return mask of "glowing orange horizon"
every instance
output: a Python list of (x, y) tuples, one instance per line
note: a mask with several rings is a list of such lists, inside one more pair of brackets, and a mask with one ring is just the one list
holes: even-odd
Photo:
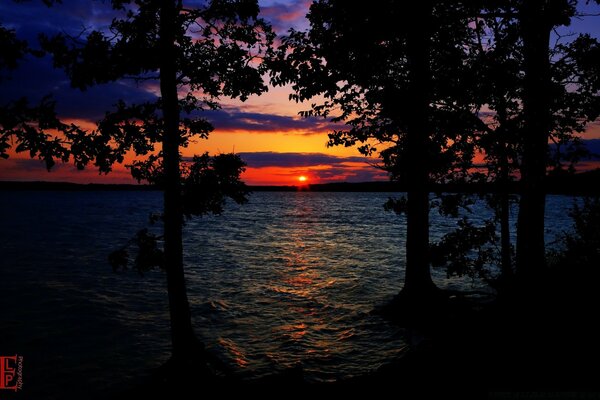
[[(352, 161), (342, 161), (343, 158), (360, 156), (356, 148), (340, 146), (328, 148), (326, 144), (327, 132), (320, 132), (318, 125), (314, 132), (289, 128), (279, 131), (271, 131), (267, 125), (263, 131), (246, 132), (234, 129), (216, 129), (207, 140), (193, 141), (188, 147), (182, 149), (182, 156), (186, 157), (207, 152), (211, 154), (228, 153), (258, 153), (262, 152), (275, 153), (320, 154), (328, 156), (331, 163), (326, 159), (315, 160), (316, 165), (306, 165), (308, 158), (303, 161), (298, 160), (298, 165), (290, 165), (297, 160), (284, 162), (279, 166), (271, 164), (255, 165), (250, 164), (242, 175), (242, 180), (247, 184), (253, 186), (288, 186), (350, 181), (387, 180), (387, 175), (364, 162)], [(56, 166), (51, 173), (47, 173), (42, 162), (29, 159), (26, 154), (17, 154), (14, 148), (9, 150), (9, 160), (0, 160), (0, 180), (11, 181), (58, 181), (80, 183), (114, 183), (119, 184), (136, 182), (125, 167), (121, 164), (114, 165), (112, 173), (100, 176), (97, 169), (91, 165), (83, 171), (77, 171), (72, 164)], [(266, 98), (257, 98), (245, 105), (247, 110), (258, 112), (267, 112), (279, 115), (295, 115), (295, 108), (300, 106), (284, 101), (284, 90), (276, 92), (275, 98), (281, 102), (273, 102)], [(600, 139), (600, 124), (590, 124), (587, 131), (581, 135), (584, 139)], [(64, 122), (76, 124), (86, 129), (93, 130), (95, 126), (93, 122), (83, 119), (68, 119)], [(600, 164), (596, 160), (578, 164), (578, 170), (596, 169)], [(125, 156), (124, 164), (130, 164), (136, 157), (130, 153)], [(475, 162), (481, 165), (485, 161), (482, 154), (477, 154)]]

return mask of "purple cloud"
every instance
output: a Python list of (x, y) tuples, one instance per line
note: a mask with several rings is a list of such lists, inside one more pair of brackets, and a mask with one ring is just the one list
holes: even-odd
[(300, 131), (305, 135), (321, 134), (338, 129), (342, 129), (344, 125), (332, 123), (324, 119), (315, 117), (305, 118), (268, 114), (245, 112), (235, 108), (229, 108), (213, 111), (206, 111), (198, 114), (211, 122), (214, 126), (216, 130), (237, 130), (251, 132), (278, 132), (285, 133), (290, 130)]
[(290, 153), (268, 152), (243, 152), (238, 155), (247, 163), (249, 167), (255, 168), (274, 167), (306, 167), (324, 165), (340, 165), (346, 163), (364, 163), (365, 166), (376, 161), (375, 159), (357, 156), (358, 157), (340, 157), (319, 153)]
[(308, 26), (308, 22), (305, 17), (312, 2), (311, 0), (293, 1), (273, 1), (263, 0), (259, 2), (261, 9), (261, 16), (267, 20), (272, 24), (274, 30), (279, 34), (284, 34), (291, 28), (298, 30), (305, 30)]

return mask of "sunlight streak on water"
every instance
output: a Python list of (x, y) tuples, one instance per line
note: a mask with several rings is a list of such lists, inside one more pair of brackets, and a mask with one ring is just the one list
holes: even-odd
[[(383, 204), (387, 195), (352, 194), (352, 206), (347, 203), (348, 194), (332, 193), (315, 194), (306, 192), (283, 196), (279, 193), (257, 193), (250, 204), (240, 207), (232, 207), (226, 215), (195, 220), (185, 228), (190, 234), (188, 264), (190, 291), (206, 297), (197, 306), (225, 297), (231, 307), (227, 312), (211, 317), (209, 323), (197, 322), (198, 329), (206, 339), (227, 331), (233, 333), (228, 339), (244, 350), (250, 361), (247, 367), (255, 377), (284, 369), (302, 365), (309, 379), (325, 380), (362, 373), (375, 368), (403, 345), (398, 329), (369, 314), (375, 304), (383, 302), (395, 294), (399, 287), (398, 257), (402, 257), (402, 249), (386, 244), (401, 241), (402, 221), (378, 208), (373, 209), (373, 202)], [(206, 290), (212, 281), (222, 280), (223, 275), (231, 279), (231, 291)], [(209, 261), (198, 263), (194, 255), (202, 255)], [(237, 236), (243, 240), (230, 240)]]

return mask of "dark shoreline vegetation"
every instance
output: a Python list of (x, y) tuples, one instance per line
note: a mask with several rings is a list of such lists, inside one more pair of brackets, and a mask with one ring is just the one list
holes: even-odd
[[(359, 182), (355, 183), (343, 182), (337, 182), (333, 183), (280, 186), (248, 186), (249, 192), (262, 192), (266, 191), (281, 192), (307, 191), (311, 192), (407, 192), (407, 185), (398, 182), (378, 181), (376, 182)], [(37, 181), (0, 181), (0, 190), (44, 190), (87, 191), (99, 190), (114, 191), (158, 191), (162, 190), (161, 186), (144, 184), (82, 184), (67, 182)], [(551, 194), (579, 196), (595, 195), (600, 194), (600, 169), (580, 173), (548, 176), (545, 182), (546, 193)], [(511, 182), (508, 186), (502, 187), (496, 183), (480, 184), (459, 183), (441, 184), (429, 184), (429, 192), (462, 193), (495, 193), (507, 191), (511, 193), (519, 193), (520, 187), (519, 182)]]

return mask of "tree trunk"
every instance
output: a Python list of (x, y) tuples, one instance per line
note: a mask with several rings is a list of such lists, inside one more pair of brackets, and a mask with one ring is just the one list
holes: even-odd
[(550, 123), (550, 67), (549, 50), (550, 34), (552, 27), (545, 14), (546, 0), (529, 0), (523, 2), (520, 18), (524, 46), (525, 76), (523, 102), (525, 126), (525, 133), (521, 174), (521, 195), (518, 219), (517, 236), (517, 274), (527, 280), (535, 278), (545, 265), (544, 224), (545, 200), (544, 182), (546, 169), (547, 146)]
[(500, 133), (498, 147), (499, 152), (498, 156), (499, 177), (500, 189), (499, 193), (500, 199), (499, 209), (501, 249), (501, 271), (504, 282), (512, 280), (513, 274), (512, 257), (510, 231), (510, 181), (509, 146), (505, 137), (507, 133), (505, 127), (508, 123), (505, 110), (505, 106), (503, 103), (502, 109), (498, 111), (498, 115), (500, 123), (499, 132)]
[[(510, 199), (508, 191), (508, 185), (509, 183), (507, 171), (503, 170), (502, 172), (502, 182), (501, 184), (502, 188), (500, 194), (500, 252), (502, 260), (501, 271), (502, 269), (502, 275), (505, 280), (510, 280), (513, 274), (512, 263), (512, 253), (510, 243)], [(508, 166), (501, 167), (504, 168), (508, 169)]]
[(500, 201), (500, 217), (501, 239), (501, 271), (504, 279), (508, 280), (513, 276), (510, 232), (510, 203), (509, 194), (507, 191), (507, 182), (500, 193), (501, 198)]
[(403, 291), (405, 295), (421, 297), (428, 297), (435, 288), (431, 276), (429, 262), (429, 191), (428, 146), (429, 140), (430, 74), (429, 58), (430, 48), (430, 29), (432, 6), (430, 1), (422, 1), (415, 6), (418, 15), (412, 15), (413, 20), (418, 22), (418, 26), (410, 26), (407, 38), (407, 53), (410, 83), (409, 95), (412, 105), (407, 123), (407, 149), (409, 170), (406, 175), (408, 186), (406, 260), (406, 271)]
[(177, 69), (176, 62), (175, 33), (176, 9), (174, 0), (166, 0), (160, 11), (160, 46), (161, 50), (160, 85), (164, 123), (163, 152), (164, 180), (164, 249), (171, 328), (173, 359), (181, 359), (189, 355), (191, 349), (196, 341), (191, 322), (191, 315), (187, 296), (183, 265), (182, 226), (183, 220), (180, 175), (180, 164), (179, 145), (180, 141), (179, 126), (179, 103), (177, 91)]

